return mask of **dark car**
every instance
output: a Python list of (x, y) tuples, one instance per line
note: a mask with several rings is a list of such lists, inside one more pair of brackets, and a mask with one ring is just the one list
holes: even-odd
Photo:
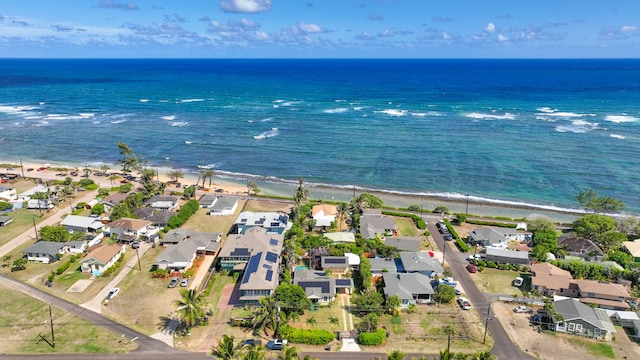
[(141, 246), (140, 245), (139, 241), (136, 240), (131, 243), (131, 247), (134, 249), (137, 249)]
[(246, 339), (242, 341), (241, 346), (261, 346), (262, 342), (261, 340), (251, 339)]
[(474, 265), (472, 264), (470, 264), (466, 266), (467, 269), (469, 273), (476, 273), (477, 271), (477, 267)]
[(276, 340), (270, 341), (266, 344), (267, 349), (270, 350), (282, 350), (285, 344), (286, 345), (287, 344), (287, 340), (277, 339)]
[(180, 277), (175, 277), (171, 279), (169, 284), (168, 285), (169, 288), (175, 288), (178, 284), (180, 280)]

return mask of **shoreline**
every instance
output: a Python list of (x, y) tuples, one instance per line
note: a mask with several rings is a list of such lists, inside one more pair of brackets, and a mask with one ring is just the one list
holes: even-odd
[[(353, 197), (365, 192), (374, 194), (382, 199), (387, 207), (406, 208), (414, 204), (422, 207), (425, 213), (431, 213), (433, 209), (439, 206), (447, 206), (451, 213), (467, 213), (472, 215), (518, 219), (540, 216), (545, 216), (556, 222), (565, 223), (573, 221), (584, 213), (582, 210), (557, 207), (552, 205), (542, 205), (486, 198), (480, 196), (451, 193), (412, 193), (400, 191), (362, 187), (355, 185), (334, 185), (321, 183), (305, 182), (310, 194), (310, 199), (343, 202), (349, 202)], [(258, 186), (261, 194), (268, 196), (276, 196), (291, 197), (297, 186), (297, 181), (291, 181), (265, 176), (217, 171), (209, 190), (222, 189), (226, 195), (247, 195), (246, 180), (253, 180)], [(56, 175), (58, 168), (72, 169), (78, 167), (80, 174), (86, 166), (93, 171), (100, 171), (100, 167), (103, 163), (110, 167), (109, 172), (121, 172), (118, 165), (99, 162), (81, 164), (51, 160), (22, 160), (22, 170), (19, 163), (0, 159), (0, 163), (17, 165), (12, 172), (21, 175), (24, 169), (24, 176), (28, 178), (41, 178), (51, 180), (59, 180), (64, 178)], [(178, 180), (183, 184), (195, 184), (198, 179), (197, 171), (182, 168), (185, 177)], [(174, 168), (155, 167), (149, 166), (157, 170), (159, 180), (166, 182), (170, 180), (167, 174)], [(111, 182), (108, 178), (91, 175), (90, 178), (103, 187), (111, 187)], [(36, 171), (41, 167), (49, 167), (44, 171)], [(34, 168), (32, 172), (27, 172), (27, 168)], [(81, 178), (77, 175), (74, 179)]]

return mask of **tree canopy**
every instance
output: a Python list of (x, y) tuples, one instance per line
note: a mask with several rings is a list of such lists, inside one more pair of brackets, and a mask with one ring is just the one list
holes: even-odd
[(60, 225), (56, 226), (47, 225), (40, 228), (39, 232), (41, 239), (45, 241), (64, 242), (69, 241), (70, 237), (70, 234), (65, 227)]
[(606, 232), (615, 230), (617, 226), (615, 219), (608, 216), (597, 214), (587, 214), (575, 220), (572, 225), (577, 236), (583, 237), (592, 240), (597, 241), (599, 235), (603, 234)]
[(455, 295), (455, 290), (452, 286), (444, 285), (438, 285), (435, 291), (434, 298), (435, 301), (441, 303), (450, 303), (455, 298), (456, 294)]
[(576, 198), (582, 208), (586, 211), (590, 211), (596, 214), (605, 214), (614, 211), (618, 211), (625, 208), (625, 204), (621, 201), (610, 196), (600, 195), (593, 189), (589, 189), (580, 191)]
[(297, 313), (301, 315), (311, 306), (311, 302), (307, 297), (304, 290), (300, 286), (293, 284), (281, 284), (275, 289), (273, 297), (281, 308), (281, 310), (287, 317), (292, 313)]

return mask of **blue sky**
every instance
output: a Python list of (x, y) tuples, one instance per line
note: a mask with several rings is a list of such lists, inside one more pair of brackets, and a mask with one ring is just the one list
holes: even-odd
[(385, 0), (131, 0), (4, 0), (0, 9), (0, 57), (107, 58), (353, 58), (632, 58), (640, 57), (640, 0)]

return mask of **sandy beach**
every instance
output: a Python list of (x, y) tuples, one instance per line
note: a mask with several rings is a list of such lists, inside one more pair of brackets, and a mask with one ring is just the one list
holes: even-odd
[[(466, 213), (473, 215), (496, 217), (507, 217), (517, 219), (544, 216), (561, 223), (569, 223), (581, 215), (577, 212), (565, 211), (555, 211), (543, 208), (534, 208), (527, 206), (496, 204), (484, 202), (480, 198), (470, 197), (468, 201), (453, 197), (449, 199), (440, 197), (418, 196), (413, 196), (384, 191), (377, 191), (369, 189), (323, 186), (311, 184), (307, 184), (311, 199), (331, 201), (347, 202), (364, 191), (373, 193), (380, 197), (384, 202), (386, 206), (404, 208), (414, 204), (423, 207), (425, 214), (439, 206), (447, 206), (451, 213)], [(0, 171), (16, 173), (27, 178), (37, 178), (49, 180), (62, 180), (77, 167), (78, 175), (72, 178), (76, 181), (80, 180), (86, 165), (91, 171), (89, 178), (93, 180), (102, 187), (108, 187), (117, 186), (121, 178), (111, 180), (104, 176), (96, 176), (95, 173), (101, 171), (100, 167), (81, 164), (72, 164), (53, 161), (22, 161), (22, 169), (19, 163), (0, 159), (1, 164), (15, 164), (14, 170), (0, 169)], [(209, 188), (209, 180), (205, 182), (206, 191), (215, 191), (221, 189), (225, 194), (247, 195), (246, 179), (227, 178), (215, 175)], [(297, 187), (294, 183), (284, 183), (259, 179), (251, 179), (258, 185), (261, 195), (291, 197)], [(184, 172), (184, 178), (178, 179), (181, 184), (195, 184), (198, 180), (198, 174), (194, 172)], [(155, 168), (158, 173), (158, 180), (166, 182), (171, 180), (168, 175), (171, 169), (165, 168)], [(120, 173), (120, 167), (116, 164), (108, 164), (110, 173)], [(61, 169), (67, 169), (67, 175), (62, 175)], [(43, 166), (47, 169), (38, 172)], [(168, 189), (173, 189), (171, 184)]]

